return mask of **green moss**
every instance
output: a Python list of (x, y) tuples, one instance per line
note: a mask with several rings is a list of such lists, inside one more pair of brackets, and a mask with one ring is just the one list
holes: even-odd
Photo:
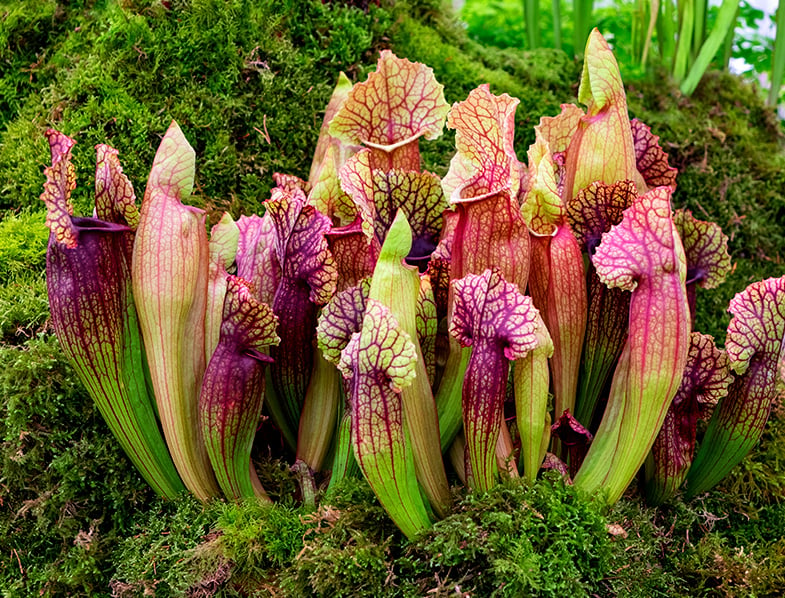
[(11, 277), (0, 287), (0, 343), (18, 344), (23, 342), (44, 328), (49, 315), (49, 309), (45, 277), (44, 273), (36, 271), (29, 271), (23, 274), (18, 274)]
[[(601, 583), (611, 595), (632, 596), (779, 596), (785, 591), (783, 537), (785, 508), (778, 496), (762, 496), (758, 493), (735, 493), (727, 481), (720, 487), (687, 503), (675, 498), (669, 505), (658, 508), (647, 508), (634, 499), (620, 501), (608, 515), (609, 519), (626, 531), (626, 537), (619, 536), (614, 543), (613, 573)], [(747, 461), (756, 462), (761, 456), (753, 454)]]
[(531, 487), (519, 482), (502, 485), (485, 494), (471, 494), (461, 500), (452, 515), (437, 523), (422, 537), (409, 544), (394, 528), (365, 483), (345, 482), (334, 496), (325, 498), (318, 513), (307, 519), (309, 528), (304, 537), (304, 547), (291, 566), (280, 573), (278, 580), (288, 596), (400, 596), (449, 595), (455, 586), (474, 596), (538, 596), (589, 595), (608, 572), (611, 553), (610, 544), (600, 506), (580, 497), (558, 477), (550, 476)]
[(8, 280), (11, 276), (32, 270), (41, 271), (45, 267), (46, 251), (49, 232), (45, 224), (45, 215), (41, 212), (22, 212), (18, 214), (11, 213), (0, 221), (0, 280)]
[(44, 67), (50, 46), (63, 36), (65, 29), (64, 25), (66, 20), (63, 7), (52, 0), (37, 0), (23, 3), (6, 3), (0, 11), (0, 57), (3, 67), (0, 71), (0, 130), (11, 120), (22, 106), (27, 94), (32, 90), (39, 90), (51, 80), (53, 70)]
[(215, 520), (217, 505), (204, 505), (190, 495), (185, 495), (177, 500), (168, 502), (158, 499), (150, 507), (148, 511), (138, 518), (132, 530), (117, 548), (115, 554), (117, 565), (111, 584), (114, 594), (121, 596), (137, 596), (153, 594), (158, 597), (183, 596), (188, 589), (199, 583), (202, 571), (209, 568), (208, 561), (214, 561), (203, 552), (196, 549), (208, 538)]
[(307, 529), (303, 537), (303, 548), (290, 565), (279, 574), (277, 581), (286, 596), (348, 597), (393, 596), (397, 584), (390, 583), (395, 577), (393, 570), (393, 548), (399, 547), (403, 539), (386, 514), (365, 482), (347, 479), (340, 483), (333, 493), (324, 498), (318, 511), (306, 519)]
[[(258, 3), (198, 0), (172, 3), (170, 11), (156, 4), (96, 4), (90, 11), (68, 13), (69, 24), (79, 31), (52, 44), (46, 64), (57, 72), (52, 84), (20, 101), (19, 113), (12, 119), (0, 145), (0, 186), (6, 189), (0, 207), (34, 205), (41, 190), (41, 162), (24, 158), (47, 155), (41, 133), (50, 125), (78, 139), (74, 160), (83, 176), (94, 168), (93, 145), (103, 142), (116, 146), (131, 179), (141, 191), (160, 137), (172, 117), (179, 122), (198, 154), (197, 203), (255, 212), (272, 185), (272, 172), (281, 171), (305, 174), (309, 166), (308, 148), (314, 147), (320, 117), (340, 68), (351, 70), (372, 52), (372, 44), (386, 25), (387, 13), (378, 8), (366, 13), (357, 9), (311, 2)], [(87, 184), (76, 195), (78, 211), (86, 212), (91, 204)]]
[(48, 230), (44, 223), (44, 213), (22, 212), (18, 214), (11, 213), (0, 221), (0, 294), (0, 341), (20, 343), (34, 334), (44, 323), (48, 316), (48, 302), (46, 292), (45, 278), (43, 274), (48, 236)]
[(432, 531), (415, 545), (414, 556), (423, 556), (420, 574), (429, 568), (446, 588), (457, 585), (464, 591), (481, 596), (588, 596), (609, 571), (610, 543), (600, 506), (579, 495), (559, 477), (551, 475), (531, 486), (518, 481), (498, 486), (486, 494), (469, 494), (461, 503), (454, 514), (435, 524)]
[(220, 545), (223, 552), (247, 578), (253, 579), (255, 574), (274, 568), (284, 567), (294, 560), (303, 547), (303, 537), (306, 527), (301, 518), (307, 513), (300, 507), (293, 507), (277, 504), (273, 506), (253, 502), (242, 504), (225, 504), (221, 509), (216, 525), (221, 534)]
[(107, 574), (114, 566), (109, 553), (115, 543), (128, 532), (131, 515), (143, 507), (153, 494), (124, 456), (65, 360), (53, 336), (39, 336), (18, 347), (0, 346), (0, 417), (3, 505), (6, 516), (0, 517), (0, 550), (5, 556), (0, 567), (0, 585), (8, 596), (53, 595), (93, 595), (106, 590)]
[(289, 565), (303, 549), (303, 538), (307, 528), (302, 509), (278, 505), (259, 504), (253, 501), (229, 504), (216, 501), (204, 506), (190, 496), (170, 503), (159, 501), (143, 516), (138, 518), (133, 534), (121, 543), (115, 555), (119, 564), (111, 584), (116, 595), (123, 596), (137, 596), (154, 588), (156, 596), (238, 596), (257, 595), (276, 585), (276, 572)]

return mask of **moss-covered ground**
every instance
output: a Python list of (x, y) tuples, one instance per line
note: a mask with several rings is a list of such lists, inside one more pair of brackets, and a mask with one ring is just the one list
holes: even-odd
[[(482, 83), (519, 98), (516, 148), (523, 157), (540, 115), (555, 115), (561, 103), (575, 100), (580, 65), (561, 53), (503, 51), (478, 45), (441, 9), (440, 2), (354, 3), (287, 0), (261, 3), (239, 0), (33, 0), (0, 7), (0, 522), (0, 592), (5, 596), (567, 596), (782, 596), (785, 592), (785, 418), (775, 415), (758, 447), (717, 489), (686, 504), (679, 500), (658, 510), (646, 508), (632, 492), (609, 513), (550, 477), (533, 487), (503, 486), (485, 497), (461, 496), (455, 512), (417, 542), (404, 541), (363, 484), (343, 486), (313, 514), (300, 510), (291, 497), (293, 484), (283, 465), (272, 465), (266, 475), (277, 480), (279, 504), (271, 509), (249, 504), (199, 504), (189, 498), (167, 503), (159, 501), (131, 469), (66, 362), (49, 327), (43, 272), (47, 234), (38, 198), (48, 154), (42, 132), (51, 125), (76, 138), (77, 212), (90, 210), (94, 144), (114, 144), (139, 195), (160, 138), (171, 118), (178, 120), (198, 154), (195, 202), (212, 212), (250, 213), (268, 196), (274, 171), (306, 175), (323, 110), (339, 70), (356, 80), (366, 77), (382, 47), (432, 66), (451, 103)], [(691, 98), (683, 98), (663, 79), (628, 84), (629, 111), (652, 126), (680, 174), (674, 204), (720, 224), (729, 236), (735, 271), (720, 289), (698, 294), (697, 328), (723, 340), (728, 299), (755, 279), (783, 274), (785, 251), (785, 165), (781, 126), (753, 90), (729, 75), (711, 74)], [(424, 167), (443, 175), (453, 151), (453, 137), (449, 134), (423, 145)]]

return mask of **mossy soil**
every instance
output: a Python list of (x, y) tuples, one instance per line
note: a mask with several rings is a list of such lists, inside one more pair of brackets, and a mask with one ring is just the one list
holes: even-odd
[[(363, 484), (345, 486), (314, 513), (303, 512), (292, 499), (294, 485), (282, 463), (266, 467), (279, 496), (278, 506), (199, 504), (189, 498), (167, 503), (158, 500), (131, 469), (66, 362), (49, 328), (43, 271), (47, 234), (38, 198), (48, 154), (42, 133), (50, 125), (78, 139), (76, 212), (90, 212), (94, 144), (114, 144), (139, 196), (161, 135), (174, 117), (198, 153), (195, 203), (216, 215), (257, 212), (272, 186), (272, 172), (307, 173), (323, 110), (340, 69), (354, 80), (363, 79), (383, 47), (433, 67), (449, 101), (459, 101), (481, 82), (518, 98), (516, 149), (523, 157), (540, 116), (557, 114), (561, 103), (575, 101), (580, 65), (561, 53), (501, 51), (474, 43), (435, 1), (358, 6), (316, 1), (251, 2), (207, 0), (58, 2), (39, 0), (0, 7), (0, 437), (0, 589), (4, 596), (183, 596), (283, 595), (294, 596), (443, 596), (466, 595), (775, 596), (785, 594), (785, 472), (785, 425), (775, 416), (758, 448), (718, 489), (687, 504), (678, 501), (659, 510), (647, 509), (632, 493), (608, 513), (553, 478), (531, 487), (504, 486), (485, 497), (461, 497), (456, 512), (415, 543), (403, 540)], [(665, 79), (627, 83), (630, 112), (651, 126), (680, 172), (674, 204), (720, 224), (728, 235), (735, 268), (722, 288), (698, 294), (697, 328), (723, 341), (728, 300), (753, 280), (782, 275), (785, 252), (785, 166), (781, 125), (752, 89), (729, 75), (711, 74), (691, 98), (681, 97)], [(423, 144), (424, 167), (444, 175), (453, 151), (452, 134)]]

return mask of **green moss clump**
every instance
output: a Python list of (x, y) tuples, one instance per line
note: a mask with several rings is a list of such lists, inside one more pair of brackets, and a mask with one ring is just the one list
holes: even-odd
[(21, 108), (30, 90), (40, 90), (52, 80), (54, 70), (45, 66), (50, 47), (63, 37), (67, 30), (64, 8), (53, 0), (38, 0), (34, 2), (16, 3), (6, 3), (0, 14), (0, 59), (4, 67), (0, 71), (0, 131), (14, 117)]
[[(138, 517), (130, 533), (117, 547), (114, 555), (118, 564), (111, 583), (113, 594), (124, 597), (149, 595), (162, 596), (183, 596), (188, 588), (200, 583), (201, 570), (209, 567), (205, 553), (197, 551), (197, 547), (208, 539), (215, 520), (217, 504), (205, 506), (187, 493), (177, 500), (168, 502), (158, 499), (151, 504), (147, 512)], [(198, 560), (200, 568), (193, 566)]]
[[(44, 66), (54, 71), (53, 80), (43, 89), (31, 87), (18, 93), (18, 112), (10, 120), (0, 144), (0, 185), (5, 189), (0, 208), (34, 205), (41, 190), (41, 162), (28, 157), (46, 155), (42, 132), (50, 125), (78, 139), (73, 155), (80, 172), (91, 172), (94, 162), (93, 145), (106, 142), (118, 148), (126, 171), (140, 193), (161, 135), (173, 118), (179, 122), (198, 154), (197, 204), (255, 212), (273, 184), (273, 171), (307, 174), (310, 161), (307, 149), (315, 145), (320, 117), (341, 67), (351, 72), (375, 53), (373, 45), (387, 26), (388, 12), (373, 7), (367, 12), (345, 6), (290, 0), (276, 4), (241, 1), (192, 0), (171, 3), (169, 9), (155, 2), (97, 4), (89, 9), (68, 7), (65, 16), (73, 34), (52, 41)], [(86, 213), (92, 204), (87, 185), (76, 194), (77, 212)]]
[(49, 312), (45, 274), (39, 271), (29, 271), (24, 274), (20, 274), (9, 277), (5, 284), (0, 285), (0, 343), (14, 344), (22, 343), (45, 327)]
[(191, 497), (185, 496), (173, 502), (157, 501), (145, 515), (138, 518), (132, 535), (120, 544), (115, 555), (119, 565), (110, 584), (116, 596), (137, 596), (154, 591), (156, 597), (177, 596), (242, 596), (263, 594), (275, 584), (274, 578), (277, 571), (291, 563), (303, 547), (303, 535), (306, 529), (301, 509), (279, 505), (269, 505), (248, 501), (228, 504), (217, 501), (204, 505)]
[(32, 270), (40, 272), (45, 266), (46, 253), (49, 231), (44, 222), (45, 218), (44, 213), (27, 211), (16, 214), (11, 213), (0, 221), (0, 280), (7, 280), (13, 276)]
[(480, 596), (589, 596), (610, 570), (611, 543), (601, 505), (581, 496), (558, 475), (549, 475), (531, 487), (519, 481), (505, 483), (484, 494), (473, 493), (463, 499), (454, 514), (436, 523), (431, 531), (415, 545), (412, 555), (421, 576), (431, 571), (429, 590), (437, 578), (444, 591), (459, 585), (461, 591)]
[(162, 597), (184, 596), (189, 588), (197, 588), (204, 582), (209, 571), (218, 586), (228, 579), (230, 571), (227, 564), (218, 554), (206, 549), (216, 536), (213, 527), (220, 507), (219, 503), (203, 504), (191, 496), (186, 494), (174, 501), (155, 500), (146, 512), (137, 517), (131, 533), (116, 547), (114, 556), (118, 565), (114, 572), (111, 584), (113, 595), (124, 597), (151, 595)]
[(218, 548), (224, 557), (233, 564), (234, 573), (232, 577), (233, 584), (240, 588), (251, 588), (258, 587), (271, 578), (279, 570), (289, 565), (303, 549), (303, 537), (307, 529), (304, 519), (306, 512), (302, 507), (288, 506), (284, 504), (267, 505), (250, 502), (239, 504), (223, 504), (215, 526), (220, 534), (217, 542)]
[(44, 214), (26, 211), (18, 214), (10, 213), (0, 221), (0, 290), (0, 341), (11, 343), (22, 342), (34, 334), (44, 323), (48, 316), (48, 304), (44, 274), (46, 249), (49, 232), (44, 223)]
[(727, 493), (713, 493), (687, 504), (675, 499), (668, 507), (647, 508), (635, 501), (620, 501), (608, 516), (627, 534), (613, 543), (612, 574), (602, 581), (600, 595), (648, 598), (653, 596), (689, 598), (694, 597), (781, 596), (785, 590), (785, 554), (781, 532), (784, 512), (782, 505), (764, 507), (750, 516), (749, 509), (739, 510), (735, 500), (726, 501)]
[(452, 595), (458, 587), (465, 593), (480, 596), (538, 596), (589, 595), (609, 571), (611, 548), (600, 506), (579, 496), (557, 476), (549, 477), (530, 487), (519, 481), (498, 486), (486, 494), (471, 494), (461, 499), (453, 514), (438, 522), (420, 538), (410, 543), (395, 529), (364, 483), (345, 482), (335, 496), (325, 499), (319, 512), (308, 519), (310, 529), (305, 535), (304, 548), (291, 565), (280, 573), (278, 581), (287, 596), (398, 596)]
[(128, 532), (131, 516), (150, 500), (152, 493), (124, 456), (65, 360), (55, 338), (43, 335), (18, 346), (0, 346), (0, 449), (2, 472), (3, 515), (0, 519), (0, 552), (5, 555), (0, 566), (0, 585), (7, 596), (54, 595), (94, 595), (106, 590), (107, 573), (115, 566), (110, 557), (111, 549)]
[(317, 512), (306, 518), (307, 529), (303, 538), (303, 548), (290, 565), (277, 576), (277, 583), (286, 596), (293, 598), (302, 596), (335, 597), (376, 597), (396, 595), (396, 584), (391, 583), (396, 576), (393, 570), (394, 554), (399, 554), (403, 536), (394, 526), (366, 483), (362, 481), (346, 479), (329, 495), (322, 500), (322, 505)]

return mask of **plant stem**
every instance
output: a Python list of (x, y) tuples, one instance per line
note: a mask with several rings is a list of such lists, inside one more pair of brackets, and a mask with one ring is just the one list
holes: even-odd
[(660, 4), (659, 0), (650, 0), (649, 11), (649, 21), (641, 56), (641, 67), (645, 68), (652, 39), (655, 27), (658, 23), (658, 18), (660, 10)]
[(656, 25), (658, 37), (658, 45), (659, 45), (662, 64), (669, 66), (673, 64), (673, 58), (675, 51), (674, 3), (673, 0), (665, 0), (661, 5), (661, 14), (657, 21)]
[(708, 4), (707, 0), (693, 0), (694, 4), (694, 11), (693, 32), (691, 48), (691, 57), (694, 62), (706, 39), (706, 24), (708, 8)]
[[(724, 42), (723, 56), (722, 67), (723, 70), (728, 70), (729, 64), (730, 59), (732, 55), (733, 44), (735, 29), (729, 30)], [(738, 20), (739, 14), (739, 8), (737, 5), (736, 12), (733, 23), (734, 22), (735, 24)]]

